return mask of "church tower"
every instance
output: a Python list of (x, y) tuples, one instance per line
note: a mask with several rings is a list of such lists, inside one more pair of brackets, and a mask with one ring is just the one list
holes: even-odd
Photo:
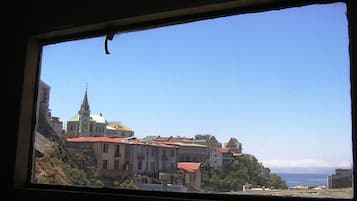
[(87, 85), (86, 88), (85, 93), (81, 107), (79, 111), (79, 136), (82, 137), (87, 137), (89, 136), (90, 120), (90, 110), (88, 102), (87, 91)]

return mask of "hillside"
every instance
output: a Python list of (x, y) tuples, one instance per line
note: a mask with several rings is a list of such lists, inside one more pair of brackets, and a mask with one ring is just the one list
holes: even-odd
[(264, 167), (253, 155), (247, 154), (242, 154), (239, 159), (239, 164), (229, 164), (221, 168), (223, 169), (212, 169), (209, 163), (205, 163), (203, 167), (202, 184), (204, 190), (208, 192), (219, 192), (238, 191), (242, 191), (244, 185), (248, 188), (260, 187), (272, 189), (287, 189), (286, 181), (279, 176), (271, 172), (269, 168)]
[[(91, 180), (93, 177), (93, 170), (90, 168), (94, 165), (85, 162), (87, 157), (84, 153), (77, 153), (77, 156), (73, 155), (70, 155), (68, 150), (64, 152), (59, 146), (54, 145), (52, 148), (42, 152), (42, 156), (35, 158), (35, 182), (40, 183), (50, 184), (71, 185), (89, 185)], [(78, 161), (82, 161), (81, 165), (78, 164)], [(83, 160), (78, 160), (79, 158), (83, 158)]]
[(82, 150), (71, 150), (66, 148), (64, 139), (58, 136), (42, 113), (39, 113), (38, 125), (36, 130), (34, 146), (35, 150), (34, 177), (33, 181), (36, 183), (70, 185), (95, 185), (93, 184), (101, 185), (101, 182), (96, 182), (94, 175), (94, 168), (96, 164), (92, 153), (88, 153), (88, 151)]

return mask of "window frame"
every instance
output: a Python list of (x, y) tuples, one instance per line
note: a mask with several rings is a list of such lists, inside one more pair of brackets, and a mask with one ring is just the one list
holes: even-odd
[(102, 162), (102, 168), (103, 170), (107, 170), (108, 168), (108, 160), (107, 159), (103, 159)]
[(120, 158), (121, 156), (120, 149), (120, 145), (118, 144), (116, 145), (115, 146), (114, 158)]
[(114, 168), (112, 169), (117, 170), (121, 169), (120, 168), (120, 160), (118, 159), (114, 159)]
[[(89, 194), (98, 195), (98, 200), (104, 199), (104, 200), (119, 196), (128, 196), (134, 198), (154, 198), (160, 200), (175, 200), (179, 199), (186, 200), (234, 200), (238, 198), (245, 200), (266, 200), (268, 196), (244, 195), (237, 195), (233, 196), (218, 194), (202, 194), (163, 192), (152, 192), (118, 189), (95, 189), (84, 187), (51, 185), (35, 184), (31, 183), (32, 162), (33, 153), (32, 146), (33, 132), (36, 120), (36, 107), (39, 78), (39, 74), (42, 46), (54, 43), (80, 39), (90, 38), (107, 34), (116, 30), (123, 33), (128, 32), (184, 23), (201, 20), (246, 13), (266, 11), (283, 8), (287, 8), (318, 3), (324, 3), (345, 2), (347, 7), (347, 14), (349, 26), (350, 42), (350, 65), (352, 126), (353, 164), (356, 168), (356, 125), (355, 121), (356, 117), (356, 94), (355, 90), (357, 82), (357, 73), (353, 66), (352, 60), (353, 56), (351, 43), (352, 39), (352, 1), (334, 1), (326, 0), (314, 1), (310, 0), (302, 1), (277, 1), (271, 4), (265, 3), (244, 7), (237, 6), (234, 2), (239, 2), (234, 0), (226, 4), (227, 3), (223, 3), (217, 7), (202, 8), (201, 9), (189, 8), (155, 15), (133, 17), (100, 23), (95, 23), (86, 26), (80, 25), (70, 28), (64, 28), (56, 31), (50, 30), (42, 34), (33, 35), (28, 39), (24, 71), (23, 86), (20, 111), (17, 144), (14, 179), (14, 188), (20, 190), (28, 190), (54, 192), (76, 193), (80, 196), (87, 197)], [(305, 198), (269, 197), (269, 200), (306, 200)], [(353, 180), (353, 184), (354, 197), (356, 193), (356, 179), (354, 176)], [(321, 199), (307, 198), (310, 200), (323, 200)], [(97, 199), (94, 195), (93, 200)]]
[(102, 143), (102, 153), (108, 153), (109, 151), (109, 144), (107, 143)]

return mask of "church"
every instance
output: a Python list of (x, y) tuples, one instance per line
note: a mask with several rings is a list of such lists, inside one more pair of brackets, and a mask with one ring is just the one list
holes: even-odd
[(98, 137), (102, 136), (111, 137), (130, 137), (134, 135), (134, 131), (126, 126), (119, 122), (108, 122), (101, 113), (96, 115), (90, 113), (90, 107), (88, 102), (87, 89), (86, 87), (85, 93), (79, 112), (75, 115), (68, 121), (67, 120), (67, 125), (66, 134), (68, 138), (77, 137), (94, 137), (98, 136)]

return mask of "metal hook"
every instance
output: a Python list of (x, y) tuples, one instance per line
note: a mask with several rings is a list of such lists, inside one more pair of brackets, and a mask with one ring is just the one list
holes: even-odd
[(109, 50), (108, 49), (108, 40), (113, 40), (115, 34), (113, 33), (109, 33), (106, 35), (105, 42), (105, 52), (106, 54), (110, 54)]

